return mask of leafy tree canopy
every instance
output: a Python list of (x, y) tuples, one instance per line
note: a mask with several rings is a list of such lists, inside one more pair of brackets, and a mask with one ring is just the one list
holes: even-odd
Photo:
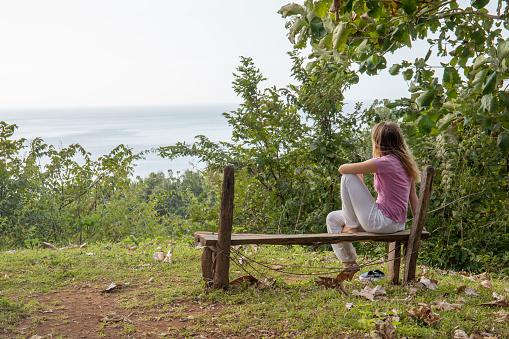
[[(499, 0), (494, 14), (486, 10), (490, 0), (474, 0), (466, 7), (459, 1), (448, 0), (432, 1), (328, 0), (314, 1), (306, 0), (302, 5), (294, 3), (282, 7), (278, 13), (291, 20), (286, 24), (289, 30), (288, 37), (297, 49), (312, 46), (311, 62), (306, 66), (311, 70), (320, 59), (330, 59), (348, 69), (356, 63), (360, 73), (375, 75), (387, 67), (391, 75), (401, 74), (405, 80), (410, 82), (411, 97), (396, 101), (391, 107), (405, 106), (406, 121), (415, 121), (422, 134), (437, 134), (459, 118), (465, 125), (481, 124), (494, 133), (500, 150), (506, 154), (509, 149), (509, 115), (506, 109), (509, 105), (509, 92), (502, 87), (508, 76), (509, 43), (507, 39), (509, 3)], [(384, 55), (405, 47), (412, 47), (412, 41), (425, 40), (430, 44), (427, 53), (409, 61), (405, 60), (389, 66)], [(437, 67), (428, 63), (430, 56), (434, 53), (443, 60), (438, 68), (444, 68), (441, 77), (436, 74)]]

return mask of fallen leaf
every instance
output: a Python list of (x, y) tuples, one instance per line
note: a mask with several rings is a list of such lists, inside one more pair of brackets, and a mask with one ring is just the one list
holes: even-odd
[(58, 250), (58, 248), (54, 245), (50, 243), (46, 242), (41, 242), (40, 247), (44, 248), (48, 248), (54, 250)]
[(130, 284), (131, 283), (127, 282), (123, 284), (118, 284), (112, 283), (104, 290), (100, 293), (110, 293), (116, 290), (119, 290), (130, 285)]
[(420, 282), (421, 283), (429, 289), (434, 290), (436, 290), (438, 287), (436, 283), (438, 282), (436, 280), (432, 280), (424, 277), (421, 277)]
[(462, 285), (464, 286), (460, 286), (457, 290), (458, 294), (459, 293), (465, 292), (468, 295), (473, 297), (477, 297), (480, 295), (475, 290), (469, 287)]
[(229, 286), (236, 287), (240, 287), (244, 285), (245, 283), (245, 286), (250, 285), (252, 285), (258, 283), (258, 279), (257, 279), (250, 275), (245, 275), (247, 276), (242, 276), (234, 280), (229, 283)]
[(352, 270), (342, 270), (336, 277), (336, 279), (342, 282), (346, 280), (352, 280), (354, 276), (358, 271)]
[(145, 264), (139, 264), (138, 267), (151, 267), (154, 265), (152, 264), (147, 263)]
[(470, 339), (484, 339), (484, 336), (483, 336), (479, 334), (472, 333), (469, 338)]
[(280, 270), (284, 268), (285, 267), (280, 265), (276, 265), (271, 268), (274, 270)]
[(357, 306), (353, 303), (349, 302), (347, 303), (345, 304), (347, 305), (345, 305), (348, 310), (350, 310), (356, 307)]
[(14, 254), (19, 252), (16, 250), (8, 250), (10, 251), (6, 251), (5, 254)]
[(137, 247), (139, 246), (132, 246), (130, 247), (126, 247), (124, 248), (130, 251), (133, 251), (139, 248)]
[(131, 321), (126, 317), (122, 315), (112, 312), (107, 315), (101, 318), (100, 321), (103, 322), (107, 323), (120, 322), (124, 322), (131, 323)]
[(163, 252), (155, 252), (153, 255), (153, 259), (157, 261), (163, 261), (165, 257), (165, 253)]
[(34, 335), (29, 338), (31, 339), (42, 339), (45, 337), (37, 335)]
[(469, 337), (466, 332), (460, 329), (457, 329), (454, 333), (454, 339), (469, 339)]
[(411, 287), (409, 288), (409, 292), (411, 296), (415, 296), (416, 294), (419, 290), (419, 288)]
[(363, 290), (360, 291), (360, 292), (356, 290), (352, 291), (352, 295), (360, 296), (365, 298), (371, 301), (374, 301), (374, 297), (376, 296), (385, 295), (387, 294), (383, 287), (379, 285), (375, 286), (377, 287), (371, 288), (369, 286), (365, 286)]
[(494, 320), (494, 321), (499, 322), (505, 322), (509, 323), (509, 312), (508, 312), (504, 310), (498, 310), (500, 311), (493, 313), (501, 316), (501, 317)]
[(458, 303), (462, 303), (465, 304), (466, 302), (466, 301), (463, 297), (459, 296), (458, 295), (456, 299)]
[(492, 302), (483, 303), (480, 305), (485, 306), (494, 306), (509, 307), (509, 303), (505, 297), (502, 298), (497, 300), (492, 301)]
[(172, 262), (172, 260), (173, 248), (170, 248), (167, 253), (163, 261), (163, 262), (171, 264)]
[(377, 323), (375, 325), (375, 330), (374, 334), (378, 335), (379, 338), (384, 339), (394, 339), (396, 330), (393, 324), (390, 320), (386, 320), (385, 322)]
[(349, 294), (347, 290), (344, 286), (343, 287), (342, 281), (344, 281), (336, 278), (324, 277), (318, 277), (320, 278), (315, 278), (315, 283), (321, 284), (322, 285), (326, 288), (330, 288), (335, 289), (339, 288), (341, 291), (347, 295)]
[(480, 274), (475, 277), (479, 279), (482, 280), (489, 280), (489, 277), (487, 272), (484, 272)]
[(448, 274), (448, 271), (447, 270), (435, 269), (435, 272), (439, 274), (444, 275)]
[(491, 281), (487, 280), (483, 280), (480, 284), (481, 286), (486, 288), (493, 289), (493, 287)]
[(410, 308), (406, 311), (410, 316), (423, 320), (426, 324), (431, 325), (432, 325), (441, 319), (438, 314), (434, 313), (431, 308), (427, 305), (422, 305), (418, 308)]
[(449, 303), (445, 301), (441, 301), (436, 304), (436, 308), (440, 311), (447, 311), (458, 310), (464, 305), (459, 304), (455, 304)]

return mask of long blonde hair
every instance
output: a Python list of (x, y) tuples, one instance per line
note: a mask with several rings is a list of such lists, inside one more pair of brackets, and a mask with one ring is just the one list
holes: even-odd
[(398, 125), (392, 122), (385, 122), (385, 121), (377, 124), (373, 127), (371, 137), (372, 135), (373, 157), (377, 158), (391, 154), (397, 155), (403, 166), (411, 177), (416, 181), (420, 181), (420, 173), (412, 155), (406, 144), (401, 130)]

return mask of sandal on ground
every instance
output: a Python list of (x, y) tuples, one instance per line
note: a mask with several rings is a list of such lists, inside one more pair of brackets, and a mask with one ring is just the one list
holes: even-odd
[(369, 271), (360, 275), (359, 279), (362, 280), (380, 280), (386, 276), (382, 271), (378, 270), (373, 270), (375, 271)]

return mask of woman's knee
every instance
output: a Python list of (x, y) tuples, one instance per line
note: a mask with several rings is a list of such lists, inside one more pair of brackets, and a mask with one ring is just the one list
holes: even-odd
[(359, 179), (358, 175), (356, 174), (343, 174), (341, 178), (341, 182), (342, 184), (347, 182), (350, 181)]
[(342, 211), (333, 211), (328, 214), (326, 220), (326, 224), (328, 233), (338, 233), (338, 229), (344, 226), (344, 220), (342, 215)]

